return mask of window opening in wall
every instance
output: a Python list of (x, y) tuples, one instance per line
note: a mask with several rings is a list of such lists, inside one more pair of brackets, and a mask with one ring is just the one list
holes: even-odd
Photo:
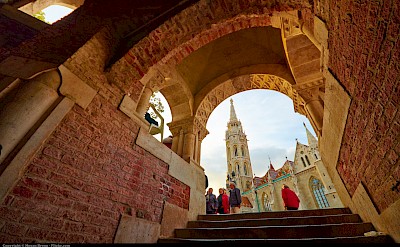
[(245, 163), (244, 168), (244, 174), (247, 175), (247, 165)]
[(234, 146), (234, 154), (236, 158), (238, 155), (238, 151), (236, 146)]
[(75, 10), (64, 6), (58, 5), (52, 5), (42, 10), (43, 13), (44, 11), (46, 21), (47, 21), (51, 24), (70, 14), (70, 13), (74, 11)]
[(242, 156), (245, 156), (245, 151), (243, 145), (241, 148)]
[(317, 154), (314, 154), (315, 158), (318, 159), (318, 158)]
[(151, 96), (149, 102), (149, 107), (145, 115), (145, 119), (151, 124), (149, 131), (155, 138), (161, 140), (161, 142), (168, 146), (168, 147), (172, 146), (172, 141), (173, 137), (166, 123), (171, 122), (172, 118), (171, 110), (170, 109), (168, 103), (163, 95), (159, 92), (154, 92)]
[(304, 157), (301, 157), (301, 161), (302, 161), (304, 167), (306, 167), (306, 164), (303, 158)]
[(240, 172), (240, 168), (238, 163), (237, 165), (237, 173), (239, 176)]
[(309, 166), (311, 165), (307, 155), (305, 155), (306, 160)]

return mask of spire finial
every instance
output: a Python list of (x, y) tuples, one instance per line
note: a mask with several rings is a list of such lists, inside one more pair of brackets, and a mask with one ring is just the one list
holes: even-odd
[(233, 103), (233, 99), (231, 97), (230, 102), (231, 103), (230, 110), (230, 121), (237, 121), (236, 113), (234, 107)]

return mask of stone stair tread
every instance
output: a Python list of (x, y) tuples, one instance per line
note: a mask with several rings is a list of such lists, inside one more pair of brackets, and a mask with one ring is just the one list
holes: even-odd
[(187, 228), (176, 228), (176, 230), (222, 230), (243, 229), (254, 229), (275, 228), (292, 228), (313, 227), (326, 227), (335, 226), (356, 225), (369, 225), (370, 223), (359, 222), (357, 223), (347, 223), (327, 224), (320, 225), (318, 224), (312, 225), (308, 224), (304, 225), (282, 225), (262, 226), (251, 226), (249, 227), (245, 226), (225, 227), (215, 227), (203, 228), (199, 227)]
[(329, 208), (327, 209), (317, 209), (303, 210), (283, 211), (261, 212), (253, 212), (238, 214), (232, 214), (200, 215), (198, 216), (198, 220), (213, 220), (217, 221), (231, 219), (243, 219), (266, 218), (275, 218), (290, 217), (303, 216), (303, 217), (310, 216), (325, 215), (348, 214), (353, 214), (349, 208)]
[(224, 238), (240, 238), (244, 239), (261, 238), (270, 238), (276, 239), (285, 238), (289, 239), (306, 238), (317, 238), (328, 237), (332, 238), (336, 237), (355, 236), (363, 236), (364, 233), (374, 230), (372, 223), (343, 223), (341, 224), (309, 225), (279, 226), (264, 226), (242, 227), (211, 228), (187, 228), (175, 229), (175, 237), (180, 238), (196, 238), (200, 239), (205, 238), (215, 239)]
[(285, 239), (234, 239), (230, 238), (212, 239), (196, 239), (192, 238), (190, 239), (182, 238), (178, 238), (160, 239), (159, 243), (163, 243), (185, 242), (199, 243), (210, 242), (240, 242), (263, 243), (282, 243), (286, 242), (291, 243), (295, 243), (299, 241), (304, 242), (302, 243), (309, 242), (334, 243), (335, 242), (340, 243), (394, 243), (390, 236), (386, 235), (382, 235), (380, 236), (369, 237), (363, 236), (337, 237), (315, 238), (307, 238)]
[(304, 217), (298, 216), (293, 216), (278, 218), (256, 218), (232, 219), (223, 220), (223, 221), (217, 220), (219, 221), (211, 220), (203, 220), (189, 221), (191, 222), (210, 223), (216, 223), (232, 222), (236, 222), (255, 221), (273, 221), (284, 220), (297, 219), (302, 220), (300, 219), (314, 218), (316, 219), (321, 218), (334, 217), (338, 217), (353, 216), (357, 214), (338, 214), (336, 215), (325, 215), (305, 216)]

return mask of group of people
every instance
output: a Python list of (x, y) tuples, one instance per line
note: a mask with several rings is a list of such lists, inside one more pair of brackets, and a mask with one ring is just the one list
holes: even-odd
[[(219, 189), (219, 195), (217, 198), (213, 193), (213, 189), (209, 188), (206, 195), (206, 214), (233, 214), (240, 213), (240, 207), (242, 200), (240, 190), (236, 187), (234, 182), (231, 182), (230, 185), (229, 197), (226, 192), (226, 189), (222, 188)], [(288, 185), (283, 184), (281, 192), (285, 210), (297, 210), (299, 207), (300, 201), (296, 193), (291, 190)]]
[(240, 190), (236, 187), (234, 182), (230, 182), (230, 192), (229, 190), (230, 195), (228, 197), (226, 189), (222, 188), (219, 189), (219, 194), (217, 198), (213, 193), (213, 189), (209, 188), (206, 195), (206, 214), (221, 214), (240, 213), (240, 207), (242, 200)]

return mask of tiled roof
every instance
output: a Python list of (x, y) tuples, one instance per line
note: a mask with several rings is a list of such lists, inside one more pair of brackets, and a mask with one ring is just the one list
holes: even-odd
[(242, 200), (241, 206), (246, 207), (253, 208), (253, 207), (251, 203), (248, 198), (249, 197), (244, 196), (243, 195)]

